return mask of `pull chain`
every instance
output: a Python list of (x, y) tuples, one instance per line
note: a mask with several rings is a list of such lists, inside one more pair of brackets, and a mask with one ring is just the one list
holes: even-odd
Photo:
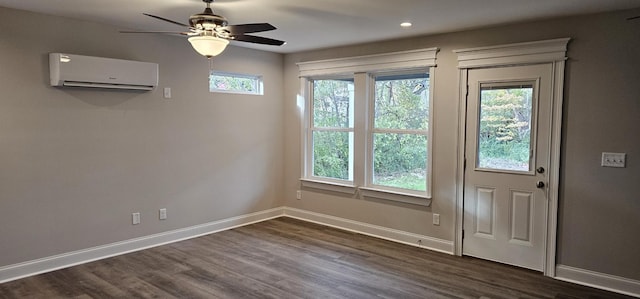
[(209, 71), (207, 75), (207, 86), (211, 86), (211, 76), (214, 70), (213, 63), (213, 59), (212, 57), (208, 57), (209, 69)]

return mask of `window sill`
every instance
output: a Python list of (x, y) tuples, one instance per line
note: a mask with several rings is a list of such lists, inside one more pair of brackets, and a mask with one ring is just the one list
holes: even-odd
[(417, 205), (424, 206), (430, 206), (432, 201), (430, 197), (400, 192), (379, 189), (366, 187), (359, 187), (360, 192), (363, 197), (368, 197), (387, 200), (400, 202)]
[(231, 94), (248, 95), (263, 96), (264, 94), (263, 92), (259, 92), (241, 91), (231, 90), (213, 89), (208, 90), (212, 93), (220, 93)]
[(353, 195), (359, 192), (362, 197), (367, 197), (399, 202), (422, 206), (431, 206), (431, 197), (418, 195), (414, 194), (380, 189), (367, 187), (359, 187), (348, 184), (343, 184), (336, 182), (316, 180), (304, 178), (300, 178), (300, 181), (303, 187), (321, 190), (331, 191), (346, 194)]
[(306, 187), (316, 189), (331, 191), (348, 194), (355, 194), (357, 190), (357, 186), (347, 184), (343, 184), (335, 182), (324, 181), (302, 178), (300, 180), (303, 187)]

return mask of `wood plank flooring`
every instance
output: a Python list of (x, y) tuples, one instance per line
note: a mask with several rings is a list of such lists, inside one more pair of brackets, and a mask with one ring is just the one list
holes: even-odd
[(525, 298), (602, 299), (631, 298), (626, 296), (572, 284), (545, 277), (539, 273), (468, 257), (456, 257), (374, 238), (289, 218), (279, 218), (210, 235), (98, 261), (11, 282), (0, 284), (0, 298), (477, 298)]

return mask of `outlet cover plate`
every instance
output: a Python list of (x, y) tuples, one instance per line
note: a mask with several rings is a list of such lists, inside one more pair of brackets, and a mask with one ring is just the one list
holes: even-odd
[(132, 223), (133, 225), (137, 225), (140, 224), (141, 220), (141, 217), (139, 212), (134, 212), (136, 213), (132, 213)]

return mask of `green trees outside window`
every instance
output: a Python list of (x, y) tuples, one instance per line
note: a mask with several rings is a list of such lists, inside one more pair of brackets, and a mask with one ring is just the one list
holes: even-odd
[(481, 87), (480, 122), (478, 132), (478, 167), (483, 168), (522, 171), (530, 171), (531, 135), (533, 84), (528, 85), (487, 87)]
[(373, 184), (391, 187), (421, 191), (426, 191), (427, 161), (427, 138), (429, 118), (429, 79), (426, 73), (391, 76), (379, 76), (375, 79), (373, 146)]
[(236, 74), (212, 71), (209, 77), (209, 88), (211, 92), (225, 92), (232, 93), (253, 94), (262, 95), (263, 91), (262, 77), (255, 75)]
[(353, 154), (353, 117), (354, 85), (353, 79), (343, 80), (313, 80), (313, 124), (312, 128), (313, 148), (313, 176), (347, 180), (352, 180), (352, 167), (351, 158)]

